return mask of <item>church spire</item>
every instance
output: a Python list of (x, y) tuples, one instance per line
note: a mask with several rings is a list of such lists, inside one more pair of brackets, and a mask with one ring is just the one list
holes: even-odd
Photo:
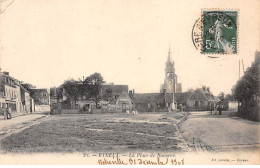
[(169, 45), (168, 58), (167, 62), (171, 62), (170, 63), (172, 62), (171, 55), (171, 46)]

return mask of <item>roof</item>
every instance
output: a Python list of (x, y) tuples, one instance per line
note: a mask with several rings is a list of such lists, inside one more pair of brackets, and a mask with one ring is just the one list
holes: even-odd
[(24, 91), (24, 92), (28, 92), (28, 90), (21, 85), (19, 85), (20, 89)]
[(101, 93), (104, 94), (105, 94), (107, 89), (111, 89), (113, 94), (117, 94), (120, 95), (123, 91), (124, 93), (124, 91), (128, 93), (128, 85), (102, 85)]
[(45, 93), (49, 94), (48, 93), (47, 89), (29, 89), (30, 94), (33, 96), (40, 96), (42, 94), (47, 94)]
[(194, 92), (185, 92), (181, 93), (175, 93), (175, 97), (174, 97), (176, 102), (179, 103), (186, 103), (187, 101), (193, 93)]
[[(42, 105), (40, 104), (44, 104), (44, 103), (40, 101), (42, 97), (43, 98), (48, 98), (49, 94), (48, 96), (48, 92), (47, 89), (30, 89), (29, 92), (30, 92), (30, 96), (34, 99), (34, 103), (37, 104)], [(47, 96), (44, 95), (47, 94)]]
[(179, 93), (175, 93), (175, 100), (179, 103), (185, 103), (189, 100), (201, 100), (216, 101), (216, 99), (210, 91), (205, 91), (202, 89), (199, 88), (194, 91)]
[(34, 104), (40, 105), (44, 105), (44, 103), (43, 103), (39, 100), (38, 99), (34, 99)]
[(194, 100), (208, 100), (208, 98), (205, 94), (205, 92), (201, 89), (196, 89), (190, 97), (189, 99)]
[(166, 102), (169, 103), (173, 102), (173, 94), (167, 93), (165, 98), (164, 93), (135, 93), (133, 96), (133, 101), (136, 103), (140, 103), (157, 102), (164, 102), (166, 98)]

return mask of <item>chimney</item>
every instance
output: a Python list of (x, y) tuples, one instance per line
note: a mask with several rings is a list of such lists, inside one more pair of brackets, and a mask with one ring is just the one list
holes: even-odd
[(206, 86), (202, 86), (203, 91), (206, 91)]
[(129, 95), (132, 99), (133, 95), (133, 91), (131, 89), (129, 92)]
[(135, 94), (135, 90), (133, 88), (133, 96)]
[(208, 87), (207, 86), (207, 91), (210, 92), (210, 88)]
[(3, 73), (8, 76), (9, 76), (9, 72), (4, 71)]

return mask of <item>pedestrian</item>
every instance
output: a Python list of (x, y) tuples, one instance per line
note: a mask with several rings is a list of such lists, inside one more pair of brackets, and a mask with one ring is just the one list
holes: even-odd
[(12, 110), (9, 106), (8, 110), (8, 114), (9, 112), (11, 115)]
[(215, 111), (215, 115), (216, 115), (219, 108), (219, 105), (217, 104), (214, 111)]
[(8, 108), (6, 107), (7, 108), (3, 111), (4, 113), (4, 120), (8, 119), (7, 118)]
[(7, 119), (11, 119), (11, 116), (12, 110), (9, 106), (7, 113)]
[(220, 105), (219, 110), (219, 115), (223, 114), (222, 113), (223, 107), (224, 106)]
[(135, 111), (133, 109), (132, 111), (132, 115), (135, 115)]

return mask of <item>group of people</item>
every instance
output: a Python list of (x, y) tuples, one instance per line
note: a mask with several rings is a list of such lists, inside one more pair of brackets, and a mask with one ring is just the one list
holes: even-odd
[[(131, 114), (133, 115), (137, 115), (138, 114), (137, 110), (132, 110)], [(127, 115), (130, 115), (130, 110), (126, 110)]]
[(216, 115), (217, 110), (219, 113), (219, 115), (221, 115), (224, 108), (223, 105), (219, 104), (216, 104), (215, 108), (214, 105), (211, 109), (211, 114), (212, 114), (214, 110), (215, 114)]
[(10, 107), (8, 108), (7, 106), (6, 109), (3, 109), (4, 120), (11, 119), (11, 113), (12, 111)]

